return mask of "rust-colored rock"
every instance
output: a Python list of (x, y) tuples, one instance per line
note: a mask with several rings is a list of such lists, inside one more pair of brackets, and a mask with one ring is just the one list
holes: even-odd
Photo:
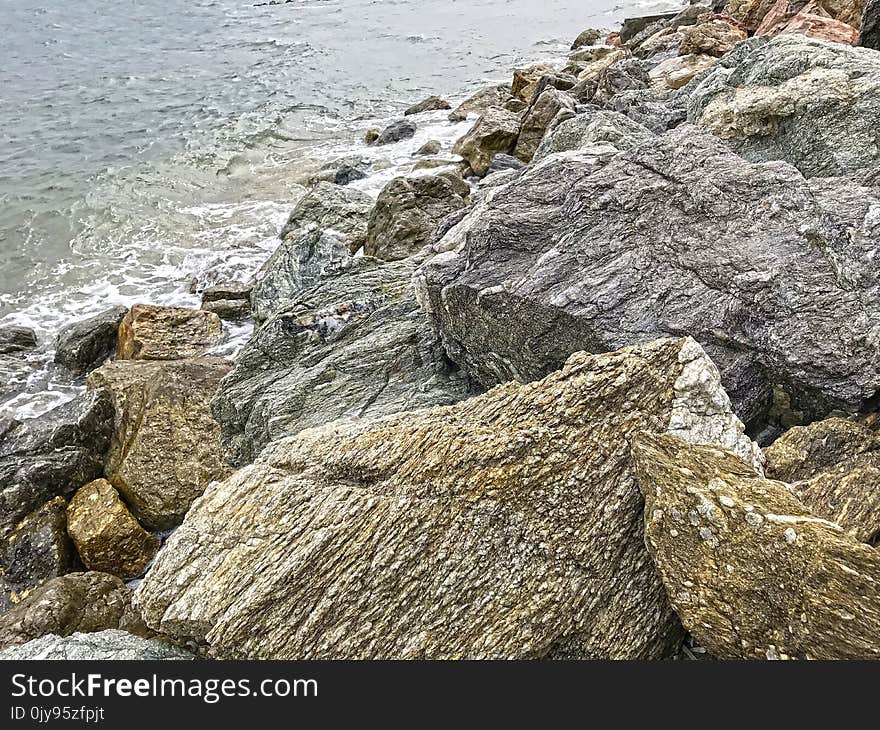
[(120, 325), (117, 360), (137, 359), (142, 360), (172, 360), (196, 357), (205, 353), (222, 340), (222, 326), (220, 318), (213, 312), (195, 309), (138, 304), (133, 306)]

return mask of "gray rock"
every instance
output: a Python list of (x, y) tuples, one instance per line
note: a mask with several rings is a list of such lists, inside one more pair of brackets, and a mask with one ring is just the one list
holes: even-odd
[(404, 119), (397, 121), (386, 127), (375, 141), (375, 145), (385, 145), (395, 143), (413, 137), (417, 129), (416, 124), (409, 120)]
[(608, 109), (625, 115), (635, 122), (645, 127), (656, 134), (661, 134), (677, 126), (686, 120), (687, 116), (686, 101), (674, 92), (647, 89), (623, 91), (611, 98), (607, 104)]
[(331, 229), (349, 235), (365, 233), (367, 220), (374, 201), (370, 196), (362, 192), (322, 181), (312, 189), (298, 202), (281, 232), (282, 240), (291, 235), (298, 235), (301, 229), (313, 224), (322, 229)]
[(418, 149), (415, 154), (417, 156), (430, 156), (439, 154), (442, 148), (441, 143), (437, 140), (429, 140)]
[(76, 633), (64, 638), (51, 634), (35, 639), (25, 644), (0, 651), (0, 660), (16, 661), (33, 660), (99, 661), (119, 660), (136, 661), (175, 660), (191, 660), (197, 658), (190, 653), (170, 644), (154, 639), (145, 639), (120, 630), (111, 629), (88, 634)]
[(525, 162), (531, 161), (546, 132), (559, 112), (563, 110), (573, 111), (575, 107), (575, 100), (567, 94), (554, 88), (550, 87), (541, 92), (540, 96), (536, 96), (533, 103), (523, 117), (519, 134), (514, 151), (514, 155)]
[(598, 144), (607, 144), (621, 150), (630, 150), (654, 136), (651, 131), (620, 113), (597, 109), (576, 116), (559, 124), (542, 142), (535, 154), (534, 160), (539, 161), (554, 153), (586, 149)]
[(844, 175), (880, 163), (877, 120), (880, 116), (880, 58), (875, 51), (806, 37), (798, 34), (785, 34), (760, 44), (744, 42), (718, 67), (712, 69), (690, 95), (688, 103), (688, 119), (702, 125), (722, 138), (741, 155), (752, 161), (779, 159), (791, 162), (807, 177)]
[(867, 48), (880, 51), (880, 0), (867, 0), (863, 13), (860, 36), (860, 45)]
[(364, 251), (366, 255), (389, 261), (403, 259), (419, 251), (430, 239), (433, 232), (442, 219), (450, 213), (465, 207), (470, 187), (456, 175), (440, 175), (400, 177), (389, 182), (380, 193), (370, 217)]
[(12, 325), (0, 327), (0, 355), (4, 355), (12, 353), (25, 352), (35, 349), (37, 345), (37, 340), (36, 335), (33, 329), (26, 327)]
[(870, 405), (880, 383), (879, 314), (874, 268), (855, 246), (860, 242), (867, 257), (876, 244), (844, 235), (826, 224), (825, 212), (799, 171), (784, 163), (749, 164), (731, 152), (718, 138), (685, 124), (607, 162), (581, 152), (548, 157), (495, 194), (489, 205), (470, 217), (462, 251), (436, 257), (421, 270), (422, 300), (438, 319), (450, 357), (486, 386), (513, 378), (530, 381), (552, 370), (576, 350), (602, 351), (666, 334), (690, 334), (703, 343), (721, 370), (739, 415), (755, 429), (765, 420), (772, 401), (776, 410), (799, 414), (805, 422), (839, 409), (852, 412)]
[(629, 42), (639, 33), (643, 31), (648, 27), (657, 25), (664, 26), (678, 15), (678, 11), (626, 18), (623, 22), (619, 33), (621, 41), (625, 43)]
[(498, 108), (490, 108), (482, 114), (467, 133), (454, 144), (453, 152), (462, 156), (470, 165), (475, 174), (481, 177), (486, 174), (489, 165), (495, 154), (512, 152), (520, 132), (520, 118), (517, 114)]
[(112, 355), (117, 347), (119, 326), (128, 311), (128, 307), (118, 306), (85, 320), (69, 324), (60, 331), (56, 341), (55, 362), (74, 372), (83, 373), (99, 366)]
[(408, 108), (404, 113), (405, 116), (413, 115), (430, 111), (447, 110), (451, 108), (449, 102), (437, 96), (431, 96)]
[(577, 83), (577, 77), (573, 75), (559, 72), (560, 73), (546, 74), (541, 76), (536, 84), (534, 94), (534, 100), (537, 100), (543, 92), (549, 88), (556, 89), (560, 91), (567, 91), (574, 87)]
[(593, 104), (604, 104), (621, 92), (642, 89), (646, 89), (650, 83), (650, 79), (648, 75), (648, 67), (644, 61), (636, 58), (625, 58), (612, 64), (602, 72), (598, 80), (596, 90), (593, 97)]
[(79, 487), (101, 475), (113, 430), (113, 406), (109, 393), (95, 392), (83, 395), (37, 418), (22, 422), (5, 420), (0, 423), (0, 539), (8, 538), (16, 523), (26, 515), (56, 496), (68, 496)]
[(464, 378), (447, 362), (437, 335), (418, 306), (409, 280), (421, 258), (383, 264), (369, 257), (357, 257), (348, 270), (298, 295), (263, 324), (239, 355), (235, 369), (221, 383), (212, 405), (231, 464), (240, 465), (250, 462), (269, 441), (341, 417), (381, 415), (429, 405), (454, 403), (469, 392)]
[[(499, 153), (494, 156), (487, 170), (487, 177), (494, 173), (507, 170), (521, 170), (526, 167), (526, 163), (516, 157), (503, 153)], [(485, 177), (483, 182), (485, 185)]]
[(597, 42), (602, 34), (600, 30), (594, 29), (586, 29), (579, 34), (571, 46), (571, 50), (576, 50), (585, 46), (591, 46)]
[(313, 186), (321, 182), (326, 182), (343, 186), (357, 180), (364, 179), (367, 175), (367, 165), (360, 156), (348, 156), (330, 160), (321, 166), (314, 175), (309, 178), (309, 184)]
[(464, 101), (448, 115), (449, 121), (465, 121), (469, 115), (481, 115), (493, 107), (503, 107), (514, 98), (511, 93), (509, 84), (502, 84), (480, 90)]
[(225, 282), (225, 283), (212, 286), (203, 290), (201, 296), (201, 300), (203, 304), (219, 301), (224, 301), (249, 300), (252, 288), (251, 284), (240, 282)]
[(698, 3), (689, 5), (682, 10), (669, 21), (669, 27), (676, 30), (683, 27), (696, 25), (698, 20), (707, 13), (712, 13), (712, 7)]

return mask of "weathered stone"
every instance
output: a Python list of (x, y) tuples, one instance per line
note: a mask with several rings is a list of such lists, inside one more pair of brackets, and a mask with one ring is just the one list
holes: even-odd
[(87, 378), (91, 389), (108, 389), (112, 394), (115, 411), (115, 430), (105, 469), (106, 477), (122, 495), (136, 518), (145, 526), (152, 529), (165, 529), (179, 523), (193, 501), (211, 480), (223, 478), (229, 471), (222, 462), (218, 427), (211, 414), (209, 403), (220, 380), (233, 367), (230, 362), (220, 358), (198, 358), (168, 362), (116, 361), (94, 371)]
[(442, 146), (438, 140), (429, 140), (418, 149), (415, 154), (417, 156), (427, 156), (436, 155), (441, 152)]
[(405, 116), (432, 111), (452, 109), (449, 102), (437, 96), (431, 96), (408, 108), (404, 113)]
[(309, 185), (314, 186), (322, 182), (343, 186), (367, 177), (368, 171), (367, 165), (360, 156), (348, 156), (333, 159), (323, 164), (308, 180)]
[(721, 57), (731, 51), (736, 44), (748, 37), (746, 32), (730, 22), (720, 18), (687, 27), (683, 31), (683, 38), (678, 51), (682, 55), (695, 54), (704, 54), (717, 57)]
[(723, 659), (880, 659), (880, 551), (850, 538), (837, 524), (811, 514), (783, 483), (764, 478), (729, 451), (711, 447), (690, 445), (670, 436), (645, 433), (634, 440), (632, 454), (638, 481), (645, 499), (645, 539), (676, 612), (695, 639), (713, 655)]
[[(645, 59), (669, 52), (677, 55), (678, 50), (684, 36), (682, 32), (669, 28), (664, 28), (649, 37), (632, 50), (634, 55), (640, 58)], [(652, 61), (664, 60), (660, 58), (656, 59), (652, 58)]]
[(534, 157), (536, 162), (552, 154), (568, 151), (589, 149), (599, 144), (611, 145), (618, 150), (632, 149), (654, 136), (649, 130), (625, 116), (616, 112), (594, 109), (564, 122), (559, 125), (544, 139)]
[(752, 161), (781, 159), (794, 163), (807, 177), (840, 175), (878, 164), (879, 158), (876, 121), (880, 115), (880, 57), (874, 51), (793, 35), (784, 35), (759, 43), (741, 44), (731, 62), (715, 69), (705, 77), (689, 97), (689, 119), (701, 124), (722, 138), (741, 155)]
[(232, 465), (250, 463), (269, 441), (342, 417), (377, 416), (420, 407), (454, 403), (469, 393), (466, 381), (446, 359), (437, 334), (416, 303), (409, 279), (422, 257), (383, 264), (369, 257), (357, 257), (349, 270), (297, 296), (276, 313), (255, 334), (238, 357), (234, 371), (222, 382), (212, 406)]
[(366, 232), (366, 224), (374, 202), (370, 196), (360, 191), (325, 182), (317, 185), (297, 203), (281, 232), (282, 240), (300, 234), (302, 229), (313, 225), (323, 230), (330, 229), (340, 233), (352, 236)]
[(697, 3), (688, 5), (669, 21), (669, 28), (676, 31), (681, 28), (695, 25), (713, 16), (712, 8), (707, 5)]
[(880, 0), (867, 0), (865, 4), (861, 25), (860, 40), (860, 45), (867, 48), (880, 51)]
[(214, 313), (222, 320), (237, 322), (247, 319), (252, 314), (249, 300), (236, 299), (234, 300), (217, 300), (203, 303), (201, 307), (203, 310)]
[(586, 29), (579, 34), (571, 46), (571, 50), (576, 50), (585, 46), (591, 46), (598, 41), (602, 34), (600, 30), (592, 29)]
[(0, 539), (7, 538), (21, 519), (56, 496), (67, 496), (85, 483), (101, 475), (113, 428), (113, 407), (109, 393), (98, 392), (81, 396), (36, 418), (21, 422), (0, 419)]
[(120, 324), (128, 312), (127, 307), (120, 306), (109, 309), (93, 317), (67, 325), (59, 333), (56, 341), (55, 362), (77, 373), (87, 372), (100, 365), (110, 357), (116, 349)]
[[(494, 173), (509, 170), (520, 170), (525, 168), (526, 164), (517, 158), (503, 153), (499, 153), (494, 156), (487, 170), (487, 177)], [(480, 188), (487, 182), (485, 177)]]
[(480, 90), (464, 101), (448, 115), (449, 121), (464, 121), (471, 115), (482, 116), (488, 109), (499, 107), (503, 108), (506, 103), (514, 98), (510, 92), (510, 87), (506, 83)]
[(416, 125), (412, 121), (404, 119), (395, 122), (386, 127), (380, 134), (374, 143), (377, 145), (385, 145), (395, 143), (413, 137), (417, 129)]
[(203, 355), (222, 340), (222, 323), (216, 314), (202, 310), (179, 307), (169, 307), (135, 304), (120, 323), (117, 360), (176, 360)]
[(609, 159), (586, 153), (566, 153), (546, 158), (495, 193), (490, 203), (469, 219), (463, 249), (436, 257), (421, 270), (422, 300), (438, 320), (449, 356), (485, 386), (510, 379), (533, 380), (558, 367), (572, 351), (605, 351), (665, 334), (691, 334), (701, 342), (719, 366), (739, 415), (753, 428), (764, 422), (775, 393), (786, 395), (806, 423), (836, 410), (855, 411), (870, 405), (880, 383), (880, 353), (876, 334), (880, 317), (873, 264), (867, 263), (873, 242), (852, 237), (826, 222), (826, 215), (804, 178), (790, 164), (745, 162), (715, 137), (686, 124)]
[(191, 653), (165, 642), (154, 639), (146, 639), (121, 630), (109, 629), (92, 633), (75, 633), (65, 637), (49, 634), (20, 645), (0, 651), (0, 660), (13, 661), (40, 660), (90, 661), (107, 661), (114, 660), (137, 661), (176, 660), (191, 660), (197, 658)]
[(364, 136), (364, 140), (365, 144), (369, 145), (373, 145), (378, 139), (381, 133), (381, 129), (374, 127), (372, 127), (367, 129)]
[(207, 492), (171, 537), (139, 589), (136, 600), (148, 624), (177, 638), (207, 642), (209, 655), (230, 658), (633, 658), (662, 657), (675, 650), (681, 635), (647, 555), (641, 533), (642, 503), (631, 472), (628, 440), (643, 429), (729, 443), (753, 458), (757, 451), (732, 413), (713, 364), (692, 339), (666, 340), (602, 356), (573, 355), (562, 370), (531, 386), (510, 383), (454, 406), (393, 415), (380, 419), (339, 421), (268, 445), (258, 461)]
[(0, 613), (22, 600), (34, 589), (51, 578), (63, 575), (77, 569), (78, 563), (76, 553), (66, 530), (66, 500), (62, 497), (56, 497), (25, 517), (16, 527), (12, 533), (0, 546)]
[(4, 355), (14, 353), (31, 351), (37, 347), (37, 341), (36, 334), (33, 329), (27, 327), (11, 325), (0, 327), (0, 354)]
[(838, 523), (857, 540), (875, 544), (880, 533), (880, 437), (874, 432), (860, 424), (842, 418), (832, 418), (801, 427), (794, 427), (781, 436), (765, 451), (768, 477), (789, 483), (801, 502), (813, 513)]
[(9, 611), (0, 616), (0, 649), (22, 644), (38, 637), (50, 634), (65, 636), (75, 632), (89, 632), (112, 628), (120, 628), (143, 634), (148, 633), (138, 614), (131, 605), (131, 590), (117, 577), (98, 572), (69, 573), (52, 579), (33, 592)]
[(76, 492), (67, 508), (67, 529), (84, 564), (88, 569), (112, 574), (126, 580), (140, 576), (157, 552), (161, 543), (160, 539), (144, 530), (132, 515), (111, 484), (102, 478), (89, 483)]
[(686, 102), (675, 97), (666, 89), (653, 89), (635, 90), (621, 92), (611, 99), (606, 106), (609, 110), (619, 112), (656, 134), (661, 134), (675, 127), (687, 119)]
[(531, 104), (533, 99), (534, 93), (537, 83), (542, 76), (546, 74), (551, 74), (556, 70), (552, 67), (544, 64), (540, 64), (529, 67), (516, 69), (514, 70), (513, 79), (510, 89), (510, 93), (527, 104)]
[(661, 13), (651, 15), (627, 18), (623, 21), (619, 35), (622, 42), (627, 42), (640, 32), (650, 25), (658, 22), (669, 21), (673, 19), (678, 15), (678, 11), (673, 12)]
[(520, 132), (514, 150), (514, 155), (524, 162), (529, 162), (533, 157), (551, 123), (559, 112), (565, 109), (573, 111), (575, 107), (575, 102), (568, 94), (553, 88), (548, 88), (543, 91), (523, 117)]
[(596, 104), (604, 104), (619, 93), (630, 90), (647, 88), (651, 82), (648, 73), (648, 66), (642, 61), (636, 58), (625, 58), (614, 63), (605, 69), (598, 79), (596, 91), (592, 102)]
[(824, 3), (833, 9), (833, 14), (826, 10), (821, 0), (810, 0), (806, 2), (799, 0), (777, 0), (775, 4), (769, 9), (754, 34), (772, 36), (788, 33), (794, 33), (826, 40), (854, 45), (859, 41), (858, 28), (863, 0), (846, 0)]
[(660, 63), (649, 72), (649, 77), (655, 86), (668, 89), (681, 89), (699, 74), (717, 63), (717, 58), (703, 54), (689, 54), (668, 59)]
[(520, 130), (521, 123), (518, 115), (502, 109), (493, 108), (486, 111), (475, 123), (468, 133), (458, 140), (453, 147), (453, 152), (462, 156), (470, 165), (475, 174), (479, 176), (485, 175), (493, 157), (498, 153), (511, 153), (516, 143)]
[(586, 65), (580, 70), (577, 77), (579, 82), (590, 81), (594, 81), (598, 84), (599, 80), (609, 67), (630, 57), (630, 53), (623, 49), (612, 49), (610, 53), (603, 55), (600, 59)]
[(435, 228), (446, 215), (465, 207), (470, 188), (464, 181), (454, 175), (442, 175), (399, 177), (389, 182), (380, 193), (370, 217), (364, 254), (388, 261), (403, 259), (419, 251), (429, 240)]

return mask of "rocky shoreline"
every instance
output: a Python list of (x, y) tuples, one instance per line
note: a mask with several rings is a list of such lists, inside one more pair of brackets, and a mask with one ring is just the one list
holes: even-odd
[[(329, 658), (672, 658), (698, 655), (723, 659), (880, 658), (880, 420), (880, 285), (876, 270), (880, 236), (880, 4), (724, 0), (625, 21), (616, 32), (587, 29), (578, 36), (565, 63), (515, 69), (510, 83), (486, 88), (455, 107), (435, 96), (413, 105), (393, 125), (365, 131), (364, 144), (379, 147), (413, 139), (426, 113), (470, 124), (447, 157), (439, 140), (419, 144), (409, 173), (389, 181), (375, 199), (350, 185), (372, 172), (358, 157), (328, 160), (295, 202), (276, 249), (250, 284), (223, 283), (201, 291), (202, 309), (135, 304), (71, 325), (58, 336), (55, 363), (86, 382), (88, 392), (34, 420), (0, 422), (0, 658), (324, 659)], [(12, 379), (38, 338), (23, 327), (0, 330), (1, 365)], [(251, 321), (255, 332), (234, 362), (211, 354), (224, 338), (224, 322)]]

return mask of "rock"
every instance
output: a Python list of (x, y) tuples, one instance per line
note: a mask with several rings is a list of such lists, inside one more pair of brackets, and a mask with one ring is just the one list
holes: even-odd
[(417, 127), (412, 121), (406, 119), (397, 121), (386, 127), (375, 141), (375, 145), (385, 145), (394, 143), (414, 137)]
[(14, 661), (37, 660), (91, 661), (102, 661), (121, 660), (128, 661), (193, 660), (195, 656), (184, 650), (165, 642), (154, 639), (147, 639), (119, 630), (110, 629), (92, 633), (75, 633), (67, 637), (61, 637), (51, 634), (30, 641), (24, 644), (0, 651), (0, 660)]
[(202, 292), (201, 297), (202, 304), (223, 301), (245, 301), (249, 300), (252, 289), (252, 285), (247, 283), (239, 282), (227, 282), (207, 288)]
[(136, 304), (125, 316), (119, 327), (119, 340), (116, 360), (176, 360), (203, 355), (222, 341), (222, 325), (219, 317), (211, 312), (195, 309)]
[(603, 54), (601, 58), (585, 65), (580, 70), (577, 77), (580, 82), (591, 80), (597, 83), (602, 76), (609, 67), (617, 63), (630, 57), (630, 53), (625, 50), (617, 48), (611, 48), (609, 53)]
[(487, 170), (487, 177), (494, 173), (509, 170), (520, 170), (525, 168), (526, 164), (518, 158), (503, 153), (499, 153), (494, 156)]
[(678, 11), (643, 16), (627, 18), (623, 21), (619, 35), (621, 41), (625, 43), (632, 39), (636, 34), (642, 31), (650, 25), (660, 22), (669, 21), (677, 17)]
[(555, 73), (542, 75), (536, 85), (533, 99), (538, 99), (543, 92), (548, 89), (556, 89), (560, 91), (567, 91), (573, 88), (577, 82), (577, 77), (573, 75), (564, 73)]
[(353, 236), (366, 232), (367, 221), (374, 202), (370, 196), (360, 191), (325, 182), (317, 185), (297, 203), (281, 232), (282, 240), (292, 236), (298, 236), (303, 229), (313, 225), (323, 230), (330, 229), (342, 234)]
[(594, 29), (586, 29), (580, 33), (572, 44), (571, 50), (576, 50), (585, 46), (592, 46), (598, 41), (601, 36), (601, 31)]
[(636, 89), (644, 89), (648, 87), (650, 82), (647, 65), (641, 60), (634, 58), (625, 58), (614, 63), (604, 70), (598, 79), (596, 91), (592, 101), (597, 104), (605, 103), (618, 94), (624, 91)]
[(383, 264), (369, 257), (357, 257), (349, 270), (297, 296), (271, 317), (254, 335), (237, 358), (235, 370), (223, 381), (212, 404), (230, 463), (237, 466), (251, 462), (268, 441), (342, 417), (378, 416), (419, 407), (454, 403), (469, 394), (467, 383), (445, 357), (436, 332), (420, 310), (410, 283), (414, 270), (424, 257)]
[(365, 133), (364, 139), (364, 143), (368, 145), (372, 145), (378, 140), (381, 133), (381, 129), (374, 127), (370, 127)]
[(315, 285), (325, 277), (337, 275), (351, 264), (347, 238), (330, 229), (325, 230), (311, 225), (285, 237), (281, 244), (264, 264), (256, 276), (251, 297), (253, 316), (259, 322), (264, 321), (287, 300), (295, 296), (301, 291)]
[(68, 536), (66, 525), (66, 500), (62, 497), (56, 497), (24, 518), (5, 541), (0, 546), (0, 613), (19, 602), (35, 589), (51, 578), (69, 573), (78, 567), (76, 552)]
[(609, 144), (620, 150), (632, 149), (655, 136), (647, 129), (620, 113), (597, 109), (593, 111), (581, 114), (560, 124), (542, 142), (535, 155), (535, 161), (541, 160), (552, 154), (575, 150), (585, 150), (599, 144)]
[[(794, 17), (800, 15), (808, 15), (849, 25), (853, 29), (858, 30), (862, 17), (865, 0), (732, 0), (730, 8), (731, 15), (747, 29), (758, 35), (778, 33)], [(853, 36), (858, 40), (858, 33)]]
[(380, 418), (339, 421), (268, 445), (258, 461), (207, 492), (168, 542), (139, 589), (136, 600), (148, 624), (176, 638), (207, 642), (209, 656), (228, 658), (372, 659), (385, 658), (653, 658), (673, 653), (682, 637), (645, 550), (641, 533), (642, 503), (630, 469), (628, 440), (642, 429), (676, 432), (693, 439), (711, 438), (756, 453), (730, 408), (711, 361), (692, 340), (680, 338), (599, 356), (573, 355), (562, 370), (531, 386), (509, 383), (452, 407), (427, 409)]
[(704, 21), (707, 17), (711, 18), (713, 14), (713, 9), (709, 6), (697, 3), (688, 5), (669, 21), (669, 28), (674, 31), (684, 27), (693, 26)]
[(0, 327), (0, 355), (22, 352), (27, 352), (33, 350), (37, 347), (37, 341), (36, 334), (33, 329), (26, 327), (9, 325)]
[(469, 115), (482, 115), (491, 108), (499, 107), (503, 108), (505, 104), (514, 98), (510, 92), (510, 86), (506, 84), (496, 85), (479, 91), (464, 101), (448, 115), (449, 120), (457, 122), (466, 120)]
[(845, 419), (832, 418), (801, 427), (795, 427), (785, 433), (765, 451), (768, 477), (790, 483), (795, 494), (811, 512), (841, 525), (854, 539), (876, 545), (880, 526), (880, 436), (864, 426)]
[(67, 521), (68, 531), (84, 564), (88, 569), (108, 573), (126, 580), (140, 576), (159, 549), (161, 540), (143, 529), (129, 511), (111, 484), (103, 478), (89, 483), (76, 492), (67, 509)]
[(691, 334), (701, 341), (720, 368), (738, 414), (752, 427), (761, 426), (774, 399), (787, 398), (805, 423), (835, 411), (854, 412), (870, 405), (880, 382), (874, 268), (863, 255), (876, 244), (855, 239), (826, 223), (826, 215), (803, 177), (790, 165), (746, 163), (716, 138), (687, 124), (609, 159), (600, 155), (571, 152), (546, 158), (496, 193), (490, 204), (469, 220), (463, 249), (429, 261), (419, 274), (425, 305), (438, 320), (450, 358), (485, 386), (513, 378), (526, 381), (544, 376), (577, 350), (605, 351), (668, 334)]
[[(585, 47), (569, 54), (568, 59), (570, 68), (577, 69), (573, 74), (576, 75), (586, 67), (591, 64), (611, 56), (618, 58), (626, 56), (626, 52), (615, 46), (609, 45), (600, 45), (596, 46)], [(549, 72), (547, 76), (554, 72)]]
[(633, 51), (634, 55), (640, 58), (660, 61), (666, 59), (660, 58), (655, 59), (651, 58), (661, 54), (672, 55), (678, 55), (678, 51), (685, 34), (670, 27), (656, 32), (640, 43)]
[(718, 61), (715, 57), (703, 54), (689, 54), (668, 59), (655, 66), (648, 74), (655, 87), (670, 89), (681, 89), (699, 74), (715, 65)]
[(430, 96), (424, 100), (408, 108), (404, 113), (405, 116), (432, 111), (451, 109), (451, 105), (445, 100), (437, 96)]
[(723, 56), (732, 50), (736, 44), (748, 37), (746, 32), (731, 23), (721, 18), (686, 27), (683, 31), (683, 37), (679, 50), (679, 55), (704, 54), (717, 57)]
[(179, 523), (193, 501), (211, 480), (223, 478), (229, 472), (222, 460), (218, 427), (211, 414), (209, 403), (221, 378), (230, 371), (232, 363), (220, 358), (198, 358), (187, 360), (162, 362), (142, 361), (116, 361), (94, 371), (87, 378), (91, 389), (108, 389), (112, 394), (115, 411), (115, 430), (105, 469), (106, 477), (122, 495), (137, 520), (150, 529), (166, 529)]
[(112, 628), (121, 628), (140, 633), (146, 632), (139, 615), (131, 606), (131, 590), (119, 578), (100, 572), (71, 573), (54, 578), (34, 591), (17, 605), (0, 617), (0, 649), (6, 649), (48, 634), (63, 636), (76, 632), (89, 632)]
[(722, 659), (878, 659), (880, 652), (880, 552), (847, 536), (836, 523), (812, 515), (782, 483), (764, 478), (729, 451), (713, 447), (688, 445), (670, 436), (645, 433), (634, 440), (632, 454), (638, 481), (645, 499), (645, 539), (673, 606), (685, 627), (710, 654)]
[(746, 30), (750, 32), (755, 32), (770, 9), (776, 4), (777, 0), (728, 0), (728, 4), (727, 11), (732, 18), (741, 23)]
[(464, 158), (470, 165), (475, 174), (481, 177), (485, 175), (493, 157), (498, 153), (510, 154), (516, 143), (521, 127), (520, 118), (515, 114), (502, 109), (494, 108), (488, 110), (478, 119), (469, 132), (457, 141), (452, 151)]
[(774, 36), (786, 33), (792, 33), (855, 46), (859, 40), (859, 30), (853, 25), (834, 18), (817, 2), (808, 2), (796, 13), (792, 12), (793, 5), (787, 0), (777, 0), (776, 4), (770, 9), (755, 32), (758, 35)]
[(201, 308), (206, 311), (214, 313), (222, 320), (235, 322), (239, 322), (244, 320), (251, 316), (251, 310), (249, 301), (245, 300), (219, 300), (201, 304)]
[(864, 12), (862, 17), (860, 37), (860, 45), (874, 50), (880, 50), (880, 0), (866, 0)]
[(380, 193), (370, 218), (364, 250), (365, 255), (389, 261), (402, 259), (419, 251), (429, 240), (438, 223), (448, 214), (465, 207), (470, 188), (465, 182), (453, 175), (441, 175), (431, 176), (399, 177), (389, 182)]
[(568, 94), (553, 88), (546, 88), (536, 100), (523, 117), (520, 132), (514, 150), (514, 155), (522, 161), (527, 162), (531, 161), (545, 134), (558, 113), (563, 110), (575, 111), (575, 102)]
[(659, 32), (668, 28), (670, 20), (661, 20), (649, 24), (643, 29), (637, 33), (625, 43), (622, 45), (631, 52), (640, 47), (642, 43), (654, 36)]
[(782, 159), (794, 164), (808, 177), (825, 177), (841, 175), (876, 165), (880, 157), (876, 135), (876, 120), (880, 111), (880, 59), (874, 51), (793, 35), (784, 35), (759, 43), (742, 44), (731, 61), (735, 66), (715, 68), (691, 94), (688, 103), (689, 120), (698, 122), (722, 138), (741, 155), (752, 161)]
[(40, 364), (39, 359), (29, 363), (26, 352), (20, 352), (10, 355), (0, 355), (0, 398), (7, 400), (12, 396), (27, 391), (29, 378), (36, 372)]
[(97, 392), (81, 396), (38, 417), (23, 422), (0, 420), (0, 539), (8, 538), (17, 523), (28, 514), (56, 496), (67, 496), (85, 483), (101, 475), (113, 428), (113, 408), (109, 393)]
[(416, 151), (415, 156), (428, 156), (440, 154), (442, 147), (441, 142), (437, 140), (429, 140)]
[(67, 325), (59, 332), (56, 342), (55, 362), (76, 373), (84, 373), (100, 365), (110, 357), (116, 349), (120, 324), (128, 312), (126, 307), (118, 306), (109, 309), (93, 317)]
[(534, 95), (534, 91), (538, 81), (543, 75), (555, 73), (555, 69), (551, 66), (542, 64), (529, 67), (516, 69), (514, 70), (513, 79), (510, 89), (510, 93), (515, 97), (527, 104), (531, 104)]
[(606, 105), (609, 110), (619, 112), (656, 134), (661, 134), (677, 126), (687, 119), (686, 100), (676, 98), (666, 89), (658, 89), (652, 88), (645, 90), (634, 90), (621, 92), (611, 99)]
[(412, 170), (415, 172), (423, 170), (436, 170), (440, 168), (454, 168), (454, 176), (461, 178), (459, 171), (461, 162), (455, 159), (437, 158), (432, 159), (424, 159), (420, 160), (413, 165)]
[(367, 177), (367, 167), (361, 156), (338, 157), (325, 163), (307, 180), (312, 187), (322, 182), (343, 186)]

